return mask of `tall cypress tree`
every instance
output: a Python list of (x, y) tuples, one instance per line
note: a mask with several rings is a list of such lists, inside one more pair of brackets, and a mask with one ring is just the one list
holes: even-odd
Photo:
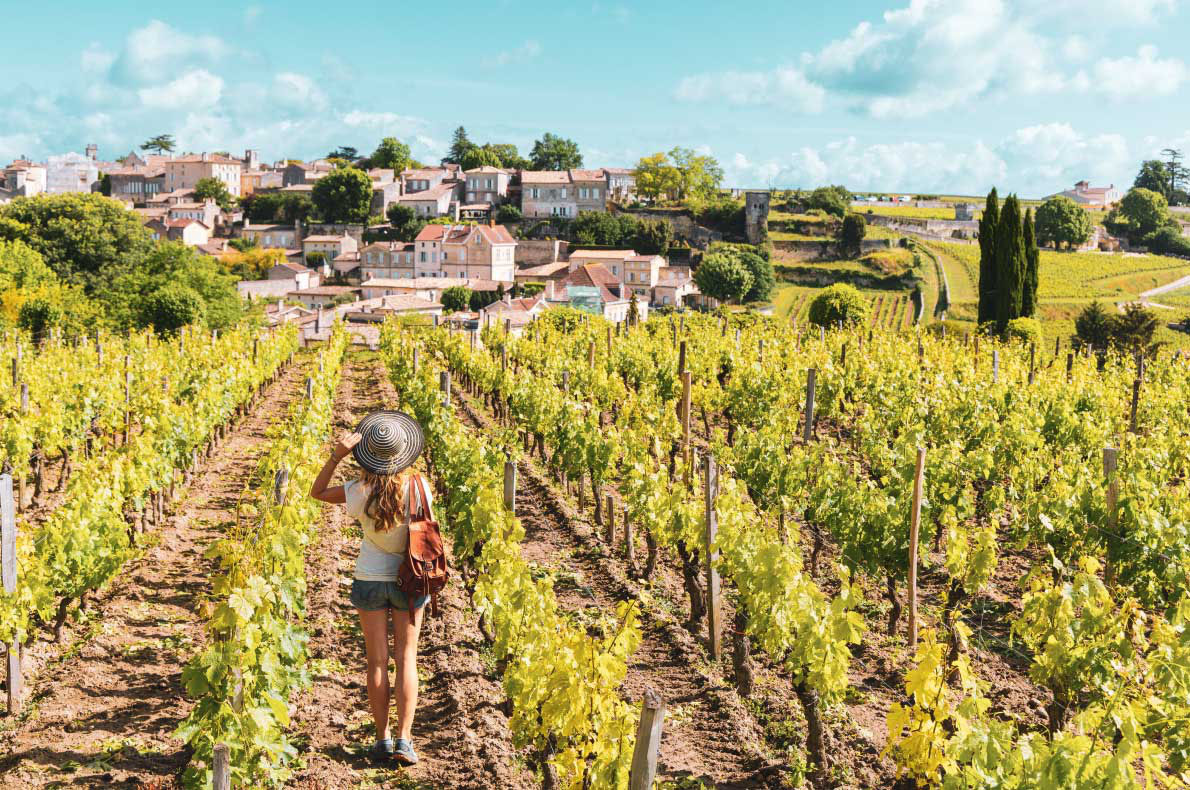
[(1009, 321), (1020, 316), (1021, 312), (1026, 260), (1022, 219), (1019, 203), (1015, 195), (1010, 195), (1005, 201), (995, 236), (995, 279), (997, 286), (995, 296), (995, 319), (998, 332), (1003, 333)]
[(988, 195), (983, 213), (979, 222), (980, 264), (978, 290), (979, 297), (978, 308), (978, 322), (981, 325), (996, 318), (995, 300), (996, 289), (995, 244), (1000, 213), (997, 190), (993, 188)]
[(1026, 261), (1020, 316), (1033, 317), (1038, 307), (1037, 296), (1039, 277), (1039, 250), (1036, 240), (1033, 211), (1029, 209), (1025, 214), (1023, 230), (1023, 238)]

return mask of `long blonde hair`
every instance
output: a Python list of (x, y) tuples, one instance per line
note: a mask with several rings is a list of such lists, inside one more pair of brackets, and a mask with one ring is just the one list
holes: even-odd
[(375, 531), (386, 532), (404, 521), (406, 510), (406, 500), (411, 477), (415, 473), (410, 469), (391, 475), (376, 474), (366, 470), (362, 470), (361, 482), (368, 489), (368, 497), (365, 507), (365, 512), (375, 523)]

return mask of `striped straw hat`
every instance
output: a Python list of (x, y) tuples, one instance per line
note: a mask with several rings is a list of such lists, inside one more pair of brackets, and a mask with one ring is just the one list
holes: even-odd
[(383, 410), (370, 414), (363, 418), (355, 430), (362, 437), (352, 450), (355, 460), (366, 470), (375, 474), (386, 475), (396, 474), (413, 464), (424, 448), (425, 440), (422, 429), (415, 419), (401, 411)]

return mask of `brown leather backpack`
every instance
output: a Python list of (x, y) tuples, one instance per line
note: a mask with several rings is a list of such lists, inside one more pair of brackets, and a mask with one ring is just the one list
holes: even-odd
[[(398, 586), (412, 602), (416, 597), (431, 596), (431, 615), (438, 616), (438, 594), (446, 585), (448, 578), (448, 566), (438, 522), (434, 520), (424, 486), (424, 477), (415, 473), (410, 476), (407, 498), (406, 520), (408, 524), (408, 544), (406, 554), (398, 573)], [(418, 508), (413, 508), (414, 497), (417, 497)], [(417, 520), (412, 519), (415, 512), (419, 514)]]

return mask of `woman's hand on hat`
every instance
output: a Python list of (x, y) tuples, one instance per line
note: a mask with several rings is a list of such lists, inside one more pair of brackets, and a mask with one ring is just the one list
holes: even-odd
[(341, 436), (333, 450), (333, 454), (337, 462), (340, 461), (350, 454), (355, 445), (362, 439), (361, 435), (355, 431)]

